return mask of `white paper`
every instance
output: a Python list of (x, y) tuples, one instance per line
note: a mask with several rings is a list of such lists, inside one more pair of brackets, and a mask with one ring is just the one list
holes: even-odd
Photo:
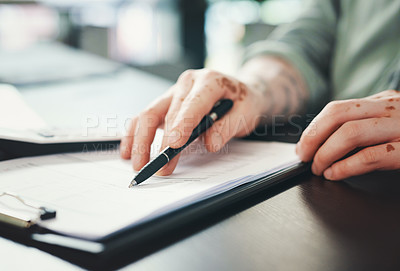
[(32, 129), (36, 129), (38, 130), (46, 127), (46, 124), (43, 119), (34, 112), (24, 101), (22, 97), (19, 93), (13, 86), (5, 84), (0, 84), (0, 128), (6, 129), (10, 129), (18, 131), (24, 131)]
[(122, 129), (106, 129), (107, 122), (90, 129), (79, 128), (75, 129), (68, 128), (62, 129), (55, 127), (49, 127), (46, 123), (35, 111), (30, 108), (21, 95), (13, 86), (5, 84), (0, 84), (0, 139), (19, 141), (42, 144), (82, 142), (117, 141), (121, 139)]
[(105, 236), (126, 226), (143, 222), (175, 209), (227, 190), (253, 179), (255, 175), (270, 172), (281, 166), (300, 162), (294, 151), (294, 144), (271, 142), (261, 142), (232, 140), (220, 153), (208, 153), (204, 149), (195, 147), (189, 148), (190, 154), (182, 156), (174, 174), (168, 177), (153, 177), (136, 187), (128, 189), (130, 181), (134, 175), (130, 161), (121, 160), (117, 151), (71, 153), (5, 161), (0, 163), (0, 191), (11, 191), (27, 199), (57, 210), (57, 218), (42, 223), (42, 225), (59, 232), (89, 239), (94, 239)]

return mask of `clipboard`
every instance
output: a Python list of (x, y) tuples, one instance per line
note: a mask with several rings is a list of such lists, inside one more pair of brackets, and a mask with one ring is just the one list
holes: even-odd
[(0, 114), (8, 117), (0, 119), (0, 160), (10, 159), (27, 156), (33, 156), (65, 152), (100, 150), (107, 150), (116, 149), (122, 137), (120, 133), (116, 132), (112, 134), (102, 133), (94, 128), (94, 132), (84, 134), (80, 131), (57, 127), (50, 127), (24, 100), (22, 96), (14, 86), (5, 84), (0, 84)]
[(109, 140), (103, 140), (80, 142), (69, 142), (47, 143), (43, 144), (35, 143), (4, 139), (0, 139), (0, 161), (3, 160), (13, 159), (23, 157), (44, 155), (60, 153), (71, 152), (102, 150), (108, 151), (115, 150), (119, 149), (120, 137)]
[(0, 213), (0, 222), (6, 223), (17, 227), (24, 228), (29, 228), (34, 225), (40, 220), (45, 220), (52, 219), (56, 217), (56, 211), (52, 209), (47, 208), (43, 206), (36, 205), (32, 203), (26, 201), (21, 197), (13, 193), (9, 192), (0, 192), (0, 198), (5, 197), (10, 197), (16, 200), (19, 204), (33, 212), (32, 214), (24, 214), (18, 210), (11, 210), (14, 208), (7, 208), (3, 209)]
[[(309, 173), (310, 163), (298, 163), (249, 183), (244, 184), (223, 193), (179, 209), (141, 224), (124, 228), (98, 240), (87, 240), (61, 235), (34, 225), (28, 229), (18, 229), (8, 224), (0, 223), (0, 232), (1, 236), (26, 245), (35, 247), (82, 267), (92, 269), (110, 270), (122, 267), (185, 237), (210, 225), (207, 221), (214, 223), (220, 220), (221, 215), (226, 217), (226, 211), (244, 203), (249, 199), (257, 195), (268, 193), (276, 193), (279, 187), (296, 185), (296, 176)], [(199, 227), (199, 223), (205, 225)]]

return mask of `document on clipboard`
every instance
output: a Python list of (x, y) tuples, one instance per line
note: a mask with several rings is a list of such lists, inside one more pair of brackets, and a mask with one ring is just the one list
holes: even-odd
[[(40, 226), (60, 234), (90, 240), (98, 240), (124, 228), (139, 225), (198, 202), (221, 194), (234, 188), (288, 168), (302, 164), (295, 153), (295, 145), (287, 143), (233, 140), (217, 153), (208, 153), (201, 144), (194, 143), (185, 150), (174, 173), (167, 177), (152, 177), (144, 183), (129, 190), (128, 185), (134, 173), (130, 161), (120, 159), (118, 150), (60, 154), (18, 159), (0, 162), (0, 191), (10, 191), (27, 201), (34, 202), (39, 206), (44, 206), (50, 210), (54, 210), (58, 213), (54, 218), (35, 221)], [(10, 206), (11, 198), (0, 197), (0, 210)], [(15, 210), (21, 207), (13, 204)]]

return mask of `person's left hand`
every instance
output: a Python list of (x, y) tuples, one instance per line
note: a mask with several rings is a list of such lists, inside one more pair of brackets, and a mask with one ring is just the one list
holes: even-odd
[(331, 102), (321, 111), (303, 133), (296, 147), (296, 151), (302, 161), (307, 162), (312, 161), (312, 172), (317, 175), (321, 175), (330, 180), (341, 180), (351, 176), (359, 175), (377, 170), (389, 170), (400, 169), (400, 91), (389, 90), (364, 98)]

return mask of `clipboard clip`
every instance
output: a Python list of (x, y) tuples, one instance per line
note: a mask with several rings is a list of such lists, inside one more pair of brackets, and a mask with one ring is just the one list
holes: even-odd
[(40, 220), (47, 220), (52, 219), (56, 217), (56, 211), (52, 209), (45, 207), (36, 205), (28, 202), (19, 196), (13, 193), (7, 192), (1, 192), (0, 197), (7, 197), (5, 196), (11, 197), (17, 200), (25, 207), (31, 211), (34, 211), (33, 215), (24, 214), (18, 210), (6, 210), (2, 208), (0, 211), (0, 221), (17, 226), (21, 227), (28, 228), (36, 224)]

